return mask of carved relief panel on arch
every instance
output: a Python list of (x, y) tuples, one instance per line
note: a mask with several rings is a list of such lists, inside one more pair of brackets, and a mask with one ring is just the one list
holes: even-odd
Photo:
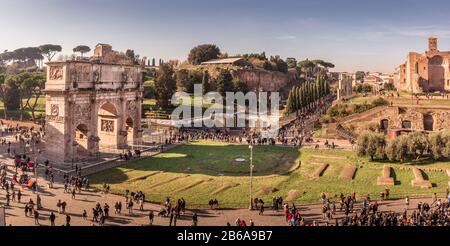
[(49, 79), (52, 80), (62, 80), (63, 78), (63, 67), (61, 66), (51, 66), (50, 68), (49, 75)]

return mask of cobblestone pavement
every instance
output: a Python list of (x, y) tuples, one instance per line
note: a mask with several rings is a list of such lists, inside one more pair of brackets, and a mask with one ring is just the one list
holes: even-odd
[[(169, 219), (166, 217), (158, 217), (157, 213), (162, 206), (146, 203), (143, 211), (134, 210), (132, 215), (123, 207), (122, 214), (114, 214), (114, 203), (121, 200), (124, 207), (125, 201), (124, 197), (111, 194), (103, 194), (97, 191), (83, 191), (72, 200), (71, 194), (64, 193), (64, 189), (62, 183), (56, 183), (52, 189), (45, 187), (46, 181), (41, 178), (38, 179), (39, 186), (38, 193), (41, 197), (42, 201), (43, 209), (39, 210), (40, 215), (39, 220), (39, 225), (44, 226), (50, 225), (49, 216), (52, 211), (56, 214), (56, 225), (63, 225), (65, 222), (65, 215), (57, 213), (57, 209), (56, 205), (59, 200), (67, 202), (67, 214), (71, 216), (71, 225), (80, 226), (86, 226), (99, 225), (92, 221), (92, 209), (96, 203), (104, 204), (108, 203), (110, 207), (110, 217), (106, 221), (106, 225), (125, 226), (134, 226), (149, 225), (148, 215), (150, 211), (155, 211), (155, 216), (154, 225), (169, 225)], [(250, 211), (247, 209), (228, 209), (216, 210), (195, 210), (199, 216), (199, 225), (223, 226), (228, 222), (233, 225), (237, 217), (244, 219), (247, 223), (252, 219), (256, 225), (262, 225), (283, 226), (287, 225), (282, 211), (277, 212), (267, 209), (263, 216), (258, 215), (258, 211)], [(6, 221), (7, 225), (20, 226), (28, 226), (35, 225), (34, 218), (25, 216), (24, 211), (24, 206), (31, 198), (36, 203), (36, 195), (29, 190), (16, 186), (15, 189), (21, 189), (23, 194), (22, 203), (15, 201), (11, 201), (10, 206), (6, 208)], [(301, 205), (300, 210), (306, 221), (311, 222), (314, 220), (323, 223), (321, 219), (321, 205)], [(395, 211), (401, 212), (404, 208), (404, 200), (393, 201), (381, 202), (380, 210)], [(8, 176), (12, 175), (13, 160), (6, 157), (6, 147), (1, 145), (0, 150), (1, 155), (0, 160), (10, 166)], [(191, 219), (193, 211), (187, 210), (185, 215), (177, 221), (177, 225), (186, 226), (191, 225)], [(0, 204), (5, 205), (5, 190), (0, 189)], [(420, 200), (412, 198), (410, 208), (415, 208)], [(89, 218), (85, 221), (82, 217), (83, 210), (86, 210)], [(338, 213), (337, 217), (341, 217), (342, 213)], [(421, 201), (428, 200), (432, 200), (431, 199), (421, 199)], [(189, 207), (189, 200), (187, 204)]]

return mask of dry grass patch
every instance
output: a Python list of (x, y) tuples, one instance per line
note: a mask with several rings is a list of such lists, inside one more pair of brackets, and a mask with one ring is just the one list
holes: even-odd
[(327, 168), (328, 168), (329, 164), (321, 164), (315, 171), (311, 176), (312, 179), (316, 179), (323, 175), (323, 174)]
[(147, 188), (154, 188), (171, 182), (179, 179), (189, 177), (190, 175), (185, 174), (181, 174), (179, 175), (178, 175), (174, 177), (169, 179), (152, 185)]
[(312, 155), (313, 158), (328, 159), (344, 160), (347, 158), (344, 157), (337, 156), (331, 155)]
[(235, 183), (233, 183), (229, 182), (231, 183), (227, 183), (222, 186), (218, 189), (211, 193), (211, 195), (216, 195), (229, 189), (239, 186), (239, 184)]
[(415, 187), (426, 189), (432, 188), (432, 185), (430, 181), (424, 179), (423, 175), (422, 170), (416, 167), (415, 167), (412, 169), (415, 179), (411, 181), (412, 186)]
[(356, 166), (348, 164), (343, 168), (343, 169), (340, 175), (340, 178), (348, 180), (353, 180), (355, 173), (357, 169)]
[(204, 183), (214, 180), (211, 178), (209, 179), (204, 179), (198, 180), (193, 183), (179, 189), (174, 192), (180, 192), (185, 191), (201, 184)]
[(279, 168), (282, 169), (278, 172), (282, 175), (287, 175), (300, 169), (301, 165), (301, 164), (300, 160), (296, 160), (294, 165), (291, 165), (291, 162), (284, 162), (286, 163)]
[(299, 190), (290, 190), (287, 195), (285, 199), (285, 200), (289, 202), (293, 202), (298, 198), (304, 194), (304, 192)]
[(158, 174), (163, 173), (162, 171), (158, 171), (156, 172), (155, 172), (143, 175), (130, 179), (125, 182), (130, 183), (132, 183), (133, 182), (147, 179), (147, 178)]
[(395, 185), (395, 181), (394, 178), (390, 177), (391, 171), (391, 167), (384, 165), (383, 167), (382, 174), (381, 176), (377, 178), (377, 185), (386, 186), (384, 185), (391, 186)]
[(257, 193), (257, 195), (265, 195), (276, 192), (279, 190), (277, 189), (278, 188), (265, 186), (261, 188)]

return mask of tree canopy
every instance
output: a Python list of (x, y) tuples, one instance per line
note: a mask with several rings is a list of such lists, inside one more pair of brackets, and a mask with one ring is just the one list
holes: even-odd
[(286, 57), (286, 62), (288, 66), (288, 68), (296, 68), (297, 66), (297, 60), (295, 58), (289, 57), (287, 59)]
[(42, 60), (43, 58), (42, 54), (40, 49), (36, 47), (26, 47), (24, 48), (20, 48), (10, 52), (8, 51), (3, 52), (0, 56), (0, 60), (5, 61), (3, 62), (10, 61), (16, 61), (37, 60)]
[(159, 106), (165, 107), (169, 106), (169, 102), (172, 96), (176, 91), (176, 81), (174, 77), (174, 72), (172, 67), (170, 64), (164, 63), (159, 66), (159, 69), (157, 77), (155, 81), (155, 89), (157, 102)]
[(43, 94), (43, 90), (45, 83), (46, 77), (45, 73), (39, 72), (23, 72), (21, 73), (7, 76), (5, 82), (5, 86), (6, 94), (4, 98), (4, 102), (7, 109), (20, 109), (20, 120), (23, 120), (23, 114), (26, 108), (30, 109), (34, 120), (35, 120), (35, 111), (39, 97)]
[(285, 114), (289, 114), (294, 112), (320, 100), (331, 93), (330, 87), (328, 81), (322, 76), (318, 76), (315, 82), (305, 82), (298, 86), (294, 86), (290, 91), (285, 110)]
[(82, 58), (85, 52), (86, 53), (87, 53), (91, 51), (91, 48), (89, 46), (83, 45), (78, 45), (80, 46), (76, 46), (73, 50), (74, 53), (81, 53)]
[(50, 62), (57, 53), (62, 51), (62, 47), (59, 45), (50, 44), (47, 44), (39, 46), (39, 48), (42, 53), (47, 59)]
[(188, 62), (191, 64), (195, 65), (199, 65), (203, 62), (214, 59), (218, 59), (220, 54), (220, 50), (216, 45), (212, 44), (204, 44), (197, 46), (192, 49), (191, 50), (188, 56)]
[(230, 92), (234, 91), (233, 84), (233, 78), (229, 70), (225, 69), (222, 69), (219, 74), (216, 80), (216, 89), (220, 94), (225, 95), (226, 92)]

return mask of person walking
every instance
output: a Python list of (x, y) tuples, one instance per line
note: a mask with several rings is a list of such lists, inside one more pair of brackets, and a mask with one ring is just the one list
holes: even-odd
[(197, 226), (198, 224), (198, 217), (197, 213), (194, 212), (193, 214), (192, 221), (192, 226)]
[(153, 211), (150, 211), (149, 214), (149, 225), (152, 225), (154, 220), (154, 215)]
[(49, 218), (49, 219), (51, 223), (51, 226), (55, 226), (55, 221), (56, 217), (54, 213), (52, 211)]
[(62, 204), (61, 200), (58, 200), (56, 207), (57, 206), (58, 213), (61, 214), (61, 210), (62, 212), (61, 208)]
[(22, 194), (20, 190), (18, 190), (17, 197), (18, 204), (19, 203), (21, 203), (21, 200)]
[(9, 208), (10, 204), (10, 196), (9, 192), (7, 192), (6, 197), (6, 206), (8, 206)]
[(35, 225), (40, 225), (39, 222), (39, 212), (36, 210), (34, 210), (34, 213)]
[(169, 226), (172, 226), (172, 224), (174, 217), (173, 212), (170, 213), (169, 222)]
[(66, 212), (66, 206), (67, 204), (64, 200), (61, 204), (62, 213), (65, 214)]
[(129, 214), (132, 215), (133, 213), (133, 204), (134, 206), (132, 199), (129, 199), (127, 206)]
[(259, 211), (259, 215), (263, 216), (264, 212), (264, 205), (261, 205)]
[(71, 218), (71, 216), (70, 215), (66, 215), (66, 226), (70, 226)]
[(82, 216), (83, 220), (87, 220), (87, 211), (85, 210), (83, 210)]

